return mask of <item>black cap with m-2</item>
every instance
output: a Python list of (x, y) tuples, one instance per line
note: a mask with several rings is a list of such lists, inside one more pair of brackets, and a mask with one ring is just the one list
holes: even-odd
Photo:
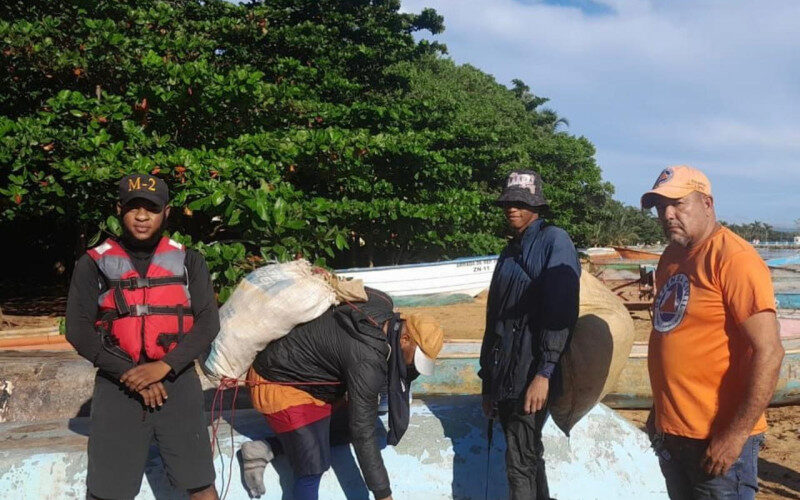
[(503, 191), (495, 203), (501, 206), (510, 203), (521, 203), (533, 207), (543, 207), (548, 205), (542, 190), (542, 180), (540, 175), (532, 170), (513, 170), (507, 177), (505, 182)]
[(147, 174), (131, 174), (122, 178), (119, 183), (119, 202), (124, 206), (132, 200), (139, 198), (147, 200), (155, 204), (162, 209), (168, 204), (169, 198), (169, 191), (165, 182), (157, 177)]

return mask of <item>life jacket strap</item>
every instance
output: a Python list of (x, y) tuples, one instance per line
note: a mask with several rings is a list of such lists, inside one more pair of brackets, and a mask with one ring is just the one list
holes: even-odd
[(98, 325), (96, 328), (96, 332), (101, 336), (102, 348), (111, 354), (127, 361), (133, 361), (132, 357), (119, 346), (119, 340), (114, 336), (105, 328)]
[(120, 317), (130, 315), (130, 308), (126, 300), (122, 291), (121, 287), (117, 286), (114, 289), (114, 294), (116, 311)]
[(144, 304), (126, 305), (128, 310), (127, 314), (120, 314), (118, 310), (109, 310), (101, 317), (101, 321), (113, 321), (123, 317), (137, 317), (153, 315), (175, 315), (179, 317), (179, 325), (183, 330), (183, 317), (187, 315), (191, 315), (191, 308), (182, 306), (155, 306)]
[(184, 331), (184, 308), (180, 307), (177, 314), (178, 318), (178, 331), (174, 334), (160, 333), (156, 340), (157, 344), (166, 350), (172, 343), (181, 343), (186, 335)]
[(156, 277), (133, 277), (125, 279), (115, 280), (108, 280), (109, 288), (134, 290), (135, 289), (155, 287), (176, 284), (188, 285), (188, 278), (185, 274), (178, 276)]

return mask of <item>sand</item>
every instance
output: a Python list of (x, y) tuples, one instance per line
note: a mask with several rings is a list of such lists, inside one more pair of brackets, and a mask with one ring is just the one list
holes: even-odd
[[(767, 417), (769, 425), (766, 444), (759, 456), (759, 482), (761, 490), (758, 498), (768, 499), (787, 498), (800, 500), (800, 405), (771, 408), (767, 409)], [(486, 296), (478, 296), (475, 302), (436, 307), (401, 308), (404, 312), (430, 314), (438, 319), (442, 324), (447, 338), (479, 339), (483, 337), (485, 318)], [(636, 326), (636, 341), (645, 341), (650, 333), (650, 319), (647, 311), (634, 312), (634, 322)], [(621, 415), (636, 425), (643, 428), (647, 415), (647, 411), (639, 410), (618, 410)]]

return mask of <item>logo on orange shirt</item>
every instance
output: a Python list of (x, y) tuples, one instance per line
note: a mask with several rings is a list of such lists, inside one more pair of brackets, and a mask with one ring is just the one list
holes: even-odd
[(656, 330), (662, 333), (667, 333), (679, 325), (683, 319), (689, 299), (690, 291), (690, 286), (688, 277), (684, 274), (677, 274), (670, 277), (669, 279), (659, 292), (654, 305), (653, 325)]

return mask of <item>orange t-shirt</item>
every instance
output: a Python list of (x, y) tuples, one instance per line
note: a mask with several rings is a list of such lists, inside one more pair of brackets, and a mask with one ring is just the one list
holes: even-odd
[[(708, 439), (713, 425), (726, 425), (732, 417), (746, 387), (749, 362), (752, 355), (751, 346), (738, 327), (756, 312), (776, 310), (770, 271), (752, 246), (723, 226), (698, 246), (688, 250), (678, 245), (670, 245), (661, 256), (656, 273), (656, 284), (659, 291), (654, 304), (653, 325), (649, 341), (648, 364), (656, 416), (656, 427), (663, 432), (696, 439)], [(751, 434), (766, 431), (766, 421), (762, 413)]]

